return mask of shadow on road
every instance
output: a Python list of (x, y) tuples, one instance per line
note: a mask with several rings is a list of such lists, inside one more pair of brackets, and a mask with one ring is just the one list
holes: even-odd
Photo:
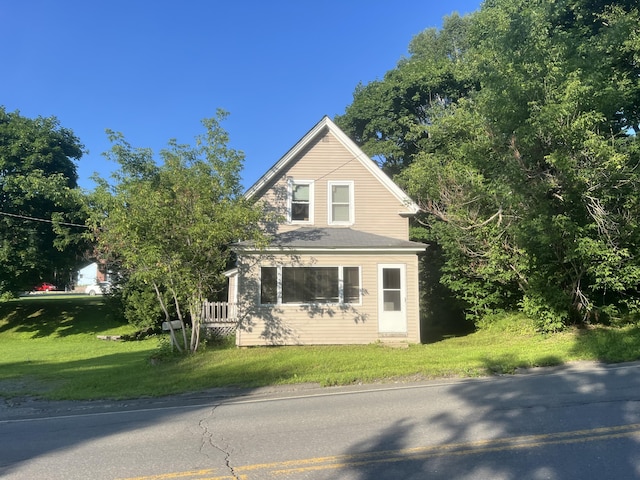
[[(439, 405), (435, 404), (424, 417), (410, 416), (381, 430), (376, 437), (354, 445), (346, 454), (368, 460), (347, 465), (344, 470), (360, 480), (403, 479), (525, 479), (640, 478), (640, 459), (638, 455), (640, 438), (640, 365), (594, 365), (589, 370), (577, 365), (536, 370), (519, 375), (460, 381), (437, 389), (437, 394), (450, 399)], [(424, 402), (430, 402), (436, 390), (416, 390)]]

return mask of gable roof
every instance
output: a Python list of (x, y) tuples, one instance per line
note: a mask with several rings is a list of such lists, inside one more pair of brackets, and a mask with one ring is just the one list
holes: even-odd
[[(311, 250), (356, 251), (360, 252), (369, 250), (374, 251), (391, 251), (416, 252), (424, 251), (428, 246), (422, 243), (388, 237), (346, 228), (330, 228), (302, 227), (297, 229), (277, 234), (273, 236), (269, 245), (259, 251), (306, 251)], [(254, 243), (250, 241), (241, 241), (234, 245), (238, 249), (248, 251), (254, 250)]]
[(278, 161), (245, 192), (245, 198), (251, 198), (260, 192), (264, 187), (284, 169), (295, 160), (299, 153), (318, 137), (328, 131), (333, 134), (348, 151), (385, 187), (407, 208), (405, 215), (412, 215), (419, 211), (418, 205), (387, 176), (372, 159), (368, 156), (326, 115)]

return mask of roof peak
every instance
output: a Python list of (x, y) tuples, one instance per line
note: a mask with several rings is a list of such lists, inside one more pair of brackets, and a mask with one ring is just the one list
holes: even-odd
[(407, 207), (407, 214), (414, 214), (418, 212), (419, 208), (411, 198), (386, 175), (374, 161), (361, 150), (359, 146), (344, 133), (331, 119), (328, 115), (324, 115), (301, 139), (245, 192), (246, 198), (251, 198), (261, 191), (268, 183), (273, 178), (296, 158), (298, 154), (326, 129), (331, 132), (346, 149), (377, 179), (395, 196)]

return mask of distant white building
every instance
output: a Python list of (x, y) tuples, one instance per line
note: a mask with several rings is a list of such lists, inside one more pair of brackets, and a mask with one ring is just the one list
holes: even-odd
[(76, 286), (79, 287), (87, 286), (108, 280), (105, 265), (97, 262), (92, 262), (84, 267), (78, 271), (76, 282)]

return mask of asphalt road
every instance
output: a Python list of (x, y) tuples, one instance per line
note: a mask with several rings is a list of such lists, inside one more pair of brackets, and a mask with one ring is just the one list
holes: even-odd
[(581, 363), (560, 368), (532, 370), (514, 376), (330, 388), (309, 386), (247, 390), (222, 389), (196, 395), (122, 402), (50, 403), (25, 400), (16, 404), (0, 406), (0, 477), (4, 479), (134, 479), (138, 480), (193, 479), (361, 479), (640, 479), (640, 363), (608, 365)]

